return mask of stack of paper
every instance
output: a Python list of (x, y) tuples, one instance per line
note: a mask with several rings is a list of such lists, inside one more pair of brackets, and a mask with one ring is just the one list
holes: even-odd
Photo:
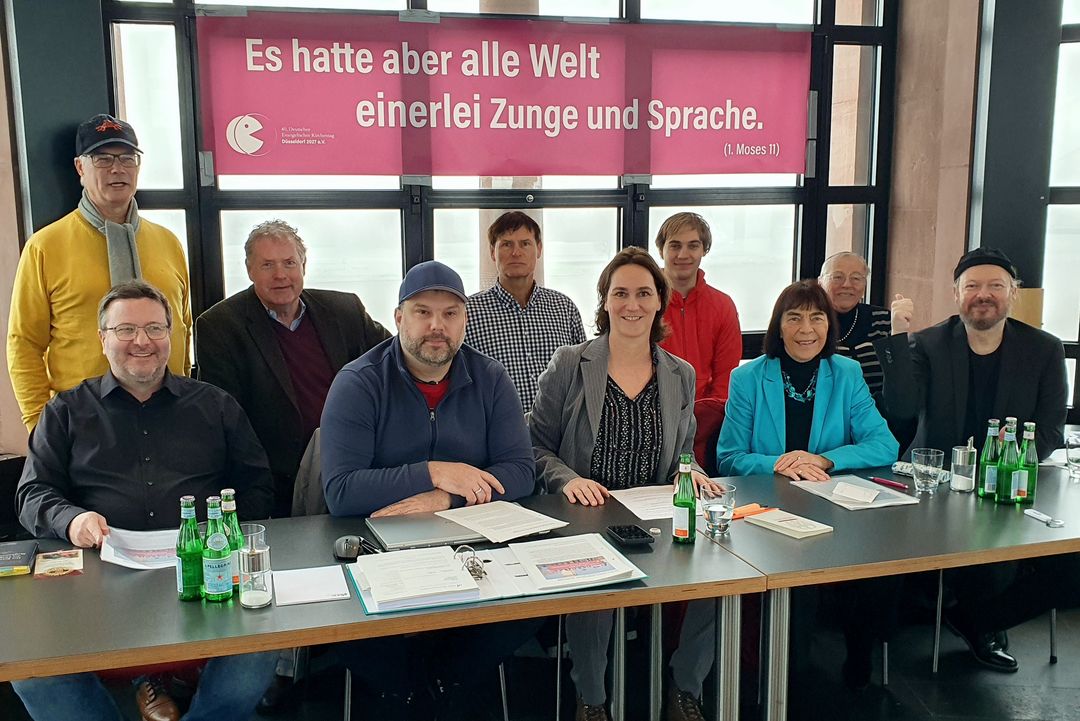
[(496, 501), (485, 504), (481, 504), (436, 512), (436, 515), (450, 520), (483, 536), (493, 543), (502, 543), (517, 538), (545, 532), (568, 525), (568, 523), (506, 501)]
[(766, 512), (746, 517), (746, 522), (799, 539), (830, 532), (834, 529), (831, 526), (798, 516), (779, 509), (775, 509)]
[(468, 602), (481, 599), (478, 584), (454, 556), (454, 550), (448, 546), (432, 548), (414, 549), (362, 556), (350, 567), (362, 596), (366, 591), (381, 612)]
[(273, 571), (273, 581), (276, 605), (281, 606), (349, 599), (350, 595), (339, 565), (321, 567)]

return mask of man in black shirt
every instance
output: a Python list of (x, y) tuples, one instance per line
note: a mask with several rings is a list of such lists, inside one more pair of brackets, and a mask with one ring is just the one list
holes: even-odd
[[(99, 335), (111, 370), (55, 397), (47, 405), (31, 437), (28, 457), (15, 497), (21, 523), (37, 537), (58, 537), (82, 548), (97, 548), (112, 527), (143, 531), (179, 527), (179, 496), (191, 494), (204, 499), (228, 485), (237, 489), (240, 517), (263, 518), (269, 513), (273, 494), (267, 458), (242, 410), (231, 396), (214, 386), (169, 374), (171, 311), (159, 290), (139, 280), (116, 285), (99, 304)], [(221, 718), (247, 718), (273, 676), (275, 652), (211, 659), (204, 671), (189, 715), (211, 712)], [(122, 718), (112, 698), (92, 673), (16, 681), (15, 688), (33, 719)], [(147, 721), (164, 721), (180, 717), (176, 706), (150, 681), (142, 681), (137, 692), (140, 710)]]
[[(964, 445), (970, 436), (978, 442), (985, 436), (988, 419), (1012, 417), (1036, 423), (1036, 447), (1042, 460), (1062, 444), (1067, 390), (1063, 345), (1058, 338), (1008, 316), (1018, 288), (1017, 270), (1000, 250), (979, 248), (962, 256), (954, 271), (954, 296), (960, 313), (937, 325), (908, 336), (915, 304), (898, 294), (891, 307), (892, 336), (874, 342), (884, 373), (885, 412), (890, 423), (919, 422), (913, 447), (939, 448), (949, 457), (953, 446)], [(945, 617), (967, 642), (980, 663), (1007, 673), (1017, 670), (1016, 660), (1006, 652), (1007, 638), (999, 629), (1009, 628), (1054, 607), (1074, 605), (1080, 595), (1080, 565), (1075, 554), (1011, 563), (961, 568), (948, 573), (949, 584), (961, 602)]]

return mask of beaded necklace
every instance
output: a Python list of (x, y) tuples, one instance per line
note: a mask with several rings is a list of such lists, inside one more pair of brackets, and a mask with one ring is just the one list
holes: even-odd
[(782, 370), (781, 371), (784, 388), (786, 396), (797, 402), (804, 403), (811, 402), (815, 396), (818, 371), (816, 368), (806, 388), (801, 393), (795, 389), (787, 372)]

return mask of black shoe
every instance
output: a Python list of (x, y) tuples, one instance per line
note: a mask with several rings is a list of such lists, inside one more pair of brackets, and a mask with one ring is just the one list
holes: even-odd
[(1004, 630), (994, 632), (995, 641), (1002, 650), (1007, 652), (1009, 648), (1009, 639), (1007, 633), (1008, 632)]
[(294, 685), (292, 677), (280, 676), (276, 675), (273, 681), (264, 693), (257, 704), (256, 711), (260, 716), (271, 716), (280, 713), (291, 704), (294, 698)]
[(961, 624), (956, 624), (946, 615), (945, 620), (945, 625), (965, 642), (978, 662), (983, 665), (993, 670), (1005, 673), (1015, 673), (1018, 669), (1018, 661), (999, 646), (994, 632), (977, 633), (966, 628)]

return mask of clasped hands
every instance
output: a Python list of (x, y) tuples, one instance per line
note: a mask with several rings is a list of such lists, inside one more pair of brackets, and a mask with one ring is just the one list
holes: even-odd
[[(599, 506), (605, 503), (606, 498), (610, 497), (610, 492), (605, 486), (593, 480), (581, 477), (576, 477), (565, 484), (562, 490), (567, 499), (572, 503), (579, 503), (585, 506)], [(717, 484), (703, 474), (696, 471), (691, 471), (691, 476), (695, 485), (695, 490), (699, 495), (701, 487), (716, 488)]]
[(372, 513), (372, 517), (425, 513), (449, 509), (451, 505), (451, 495), (458, 495), (465, 499), (466, 505), (472, 505), (490, 502), (495, 493), (505, 494), (504, 487), (491, 473), (464, 463), (437, 461), (428, 461), (428, 469), (434, 488), (386, 506)]
[(835, 465), (828, 458), (805, 451), (792, 451), (780, 455), (774, 466), (774, 472), (788, 477), (794, 480), (805, 480), (826, 481), (830, 479), (828, 472)]

